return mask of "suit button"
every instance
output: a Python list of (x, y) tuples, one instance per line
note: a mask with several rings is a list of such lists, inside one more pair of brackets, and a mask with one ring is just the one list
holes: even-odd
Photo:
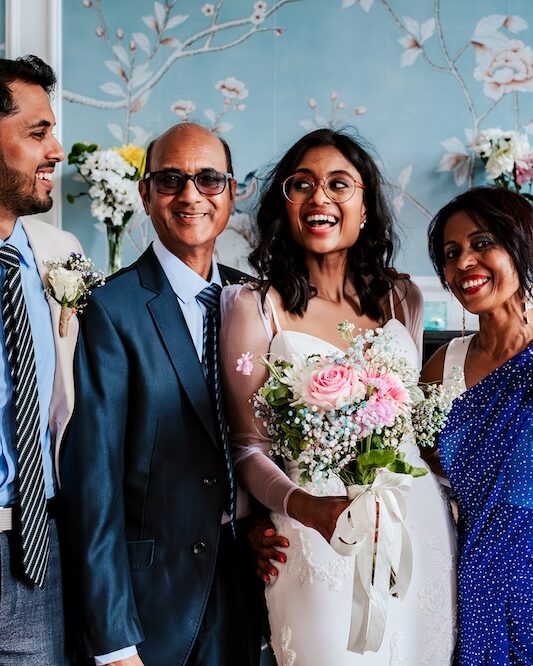
[(207, 487), (211, 487), (217, 484), (217, 478), (213, 476), (207, 476), (203, 478), (203, 484)]
[(200, 541), (193, 544), (192, 548), (193, 552), (196, 556), (200, 554), (206, 550), (207, 546), (205, 543)]

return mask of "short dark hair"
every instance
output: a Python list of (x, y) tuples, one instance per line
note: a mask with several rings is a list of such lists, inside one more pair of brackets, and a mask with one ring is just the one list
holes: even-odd
[(14, 103), (10, 85), (16, 81), (21, 81), (42, 87), (49, 96), (56, 84), (56, 77), (52, 68), (42, 60), (34, 55), (25, 55), (14, 60), (6, 59), (0, 59), (0, 117), (8, 116), (17, 112), (17, 108)]
[(395, 273), (389, 266), (394, 254), (395, 235), (393, 229), (393, 217), (384, 192), (384, 181), (375, 161), (360, 139), (356, 140), (346, 132), (329, 129), (318, 129), (306, 135), (294, 144), (268, 174), (257, 213), (257, 222), (259, 233), (259, 244), (249, 257), (250, 264), (256, 269), (261, 280), (259, 287), (263, 301), (270, 286), (274, 287), (280, 294), (286, 309), (303, 317), (310, 298), (316, 295), (316, 290), (309, 282), (309, 273), (305, 263), (303, 250), (291, 237), (286, 209), (286, 201), (282, 192), (282, 182), (295, 171), (307, 150), (318, 147), (335, 147), (360, 173), (364, 185), (363, 196), (366, 212), (366, 223), (356, 242), (348, 251), (347, 268), (352, 274), (362, 313), (377, 320), (383, 319), (382, 298), (390, 289)]
[[(231, 152), (229, 146), (225, 140), (220, 137), (216, 137), (221, 141), (225, 153), (226, 161), (226, 165), (227, 171), (233, 175), (233, 168)], [(153, 149), (157, 139), (152, 139), (149, 143), (146, 149), (145, 173), (150, 172), (150, 168), (151, 156)]]
[(431, 260), (442, 285), (448, 290), (445, 274), (444, 229), (449, 218), (458, 212), (464, 212), (480, 230), (489, 231), (510, 256), (518, 275), (520, 286), (524, 295), (532, 293), (533, 283), (533, 206), (525, 197), (506, 188), (485, 186), (472, 188), (456, 197), (442, 208), (431, 221), (428, 231), (428, 243)]

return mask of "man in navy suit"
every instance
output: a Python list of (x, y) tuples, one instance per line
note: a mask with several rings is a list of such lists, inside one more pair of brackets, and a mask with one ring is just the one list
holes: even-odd
[(135, 263), (113, 276), (103, 288), (95, 291), (82, 317), (75, 366), (76, 406), (64, 446), (61, 464), (61, 480), (70, 534), (71, 562), (78, 584), (85, 645), (97, 664), (161, 666), (252, 666), (260, 661), (260, 606), (256, 580), (247, 548), (246, 498), (238, 493), (236, 540), (227, 513), (232, 470), (221, 444), (220, 419), (202, 366), (205, 307), (196, 296), (211, 283), (222, 285), (238, 280), (242, 275), (213, 261), (214, 242), (227, 224), (236, 190), (228, 146), (205, 128), (185, 122), (168, 130), (150, 146), (145, 176), (139, 187), (146, 212), (151, 218), (158, 238)]

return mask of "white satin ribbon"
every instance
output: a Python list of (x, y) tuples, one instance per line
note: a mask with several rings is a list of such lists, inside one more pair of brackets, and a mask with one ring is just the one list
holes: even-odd
[[(361, 654), (368, 650), (375, 652), (380, 648), (385, 630), (389, 595), (394, 594), (403, 599), (410, 583), (412, 568), (412, 543), (405, 524), (406, 510), (406, 497), (413, 480), (411, 475), (394, 473), (382, 467), (371, 485), (363, 486), (354, 485), (347, 488), (348, 496), (353, 501), (338, 518), (335, 531), (330, 542), (337, 553), (346, 556), (355, 555), (355, 563), (350, 631), (347, 650)], [(395, 585), (390, 589), (391, 568), (396, 574)], [(379, 502), (379, 524), (376, 531), (377, 502)], [(401, 539), (401, 548), (397, 543), (398, 533)], [(372, 583), (373, 564), (374, 568), (374, 579)]]

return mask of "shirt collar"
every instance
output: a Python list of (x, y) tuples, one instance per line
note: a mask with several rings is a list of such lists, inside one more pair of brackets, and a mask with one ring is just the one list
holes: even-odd
[(11, 235), (4, 241), (0, 240), (0, 246), (7, 244), (11, 245), (17, 249), (23, 262), (27, 265), (32, 264), (33, 254), (28, 239), (19, 218), (17, 218)]
[(207, 281), (167, 249), (157, 236), (153, 242), (153, 250), (175, 294), (182, 302), (187, 303), (193, 299), (206, 287), (212, 283), (222, 286), (219, 270), (216, 261), (212, 260), (211, 280)]

